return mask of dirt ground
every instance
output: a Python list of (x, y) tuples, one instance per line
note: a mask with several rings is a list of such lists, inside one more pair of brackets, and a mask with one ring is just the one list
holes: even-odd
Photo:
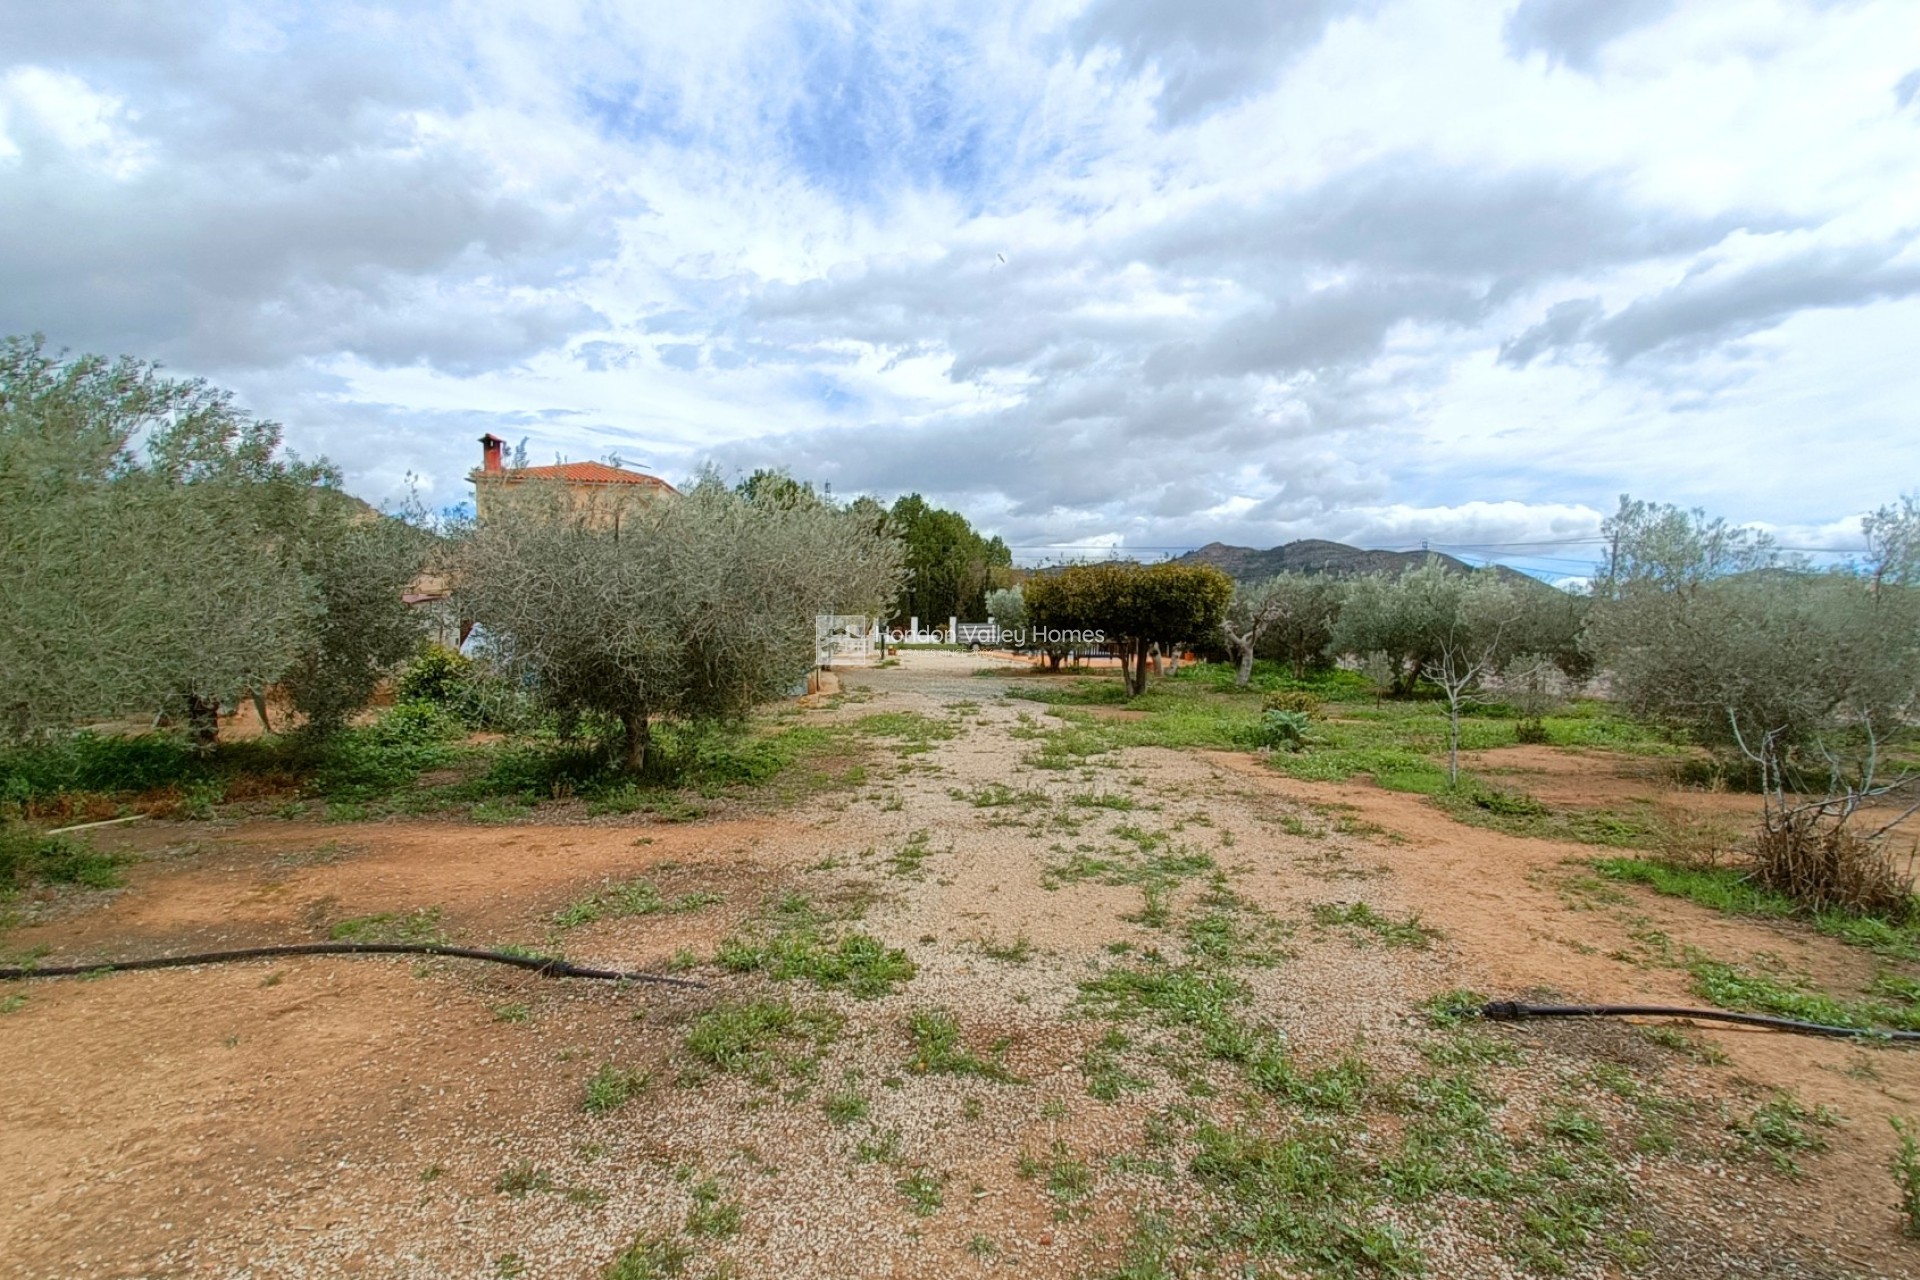
[[(691, 950), (698, 989), (572, 982), (446, 959), (314, 957), (9, 985), (1, 1023), (0, 1274), (19, 1277), (598, 1276), (639, 1236), (685, 1238), (688, 1276), (1113, 1276), (1142, 1205), (1197, 1222), (1210, 1203), (1191, 1179), (1154, 1172), (1143, 1127), (1183, 1105), (1241, 1106), (1223, 1075), (1198, 1083), (1171, 1059), (1142, 1060), (1143, 1088), (1106, 1101), (1088, 1095), (1085, 1063), (1103, 1027), (1075, 1010), (1078, 985), (1124, 955), (1179, 948), (1133, 886), (1058, 875), (1062, 848), (1145, 827), (1210, 858), (1249, 910), (1288, 924), (1281, 963), (1244, 972), (1252, 1012), (1309, 1064), (1361, 1051), (1377, 1073), (1417, 1070), (1428, 1031), (1418, 1003), (1455, 987), (1497, 996), (1694, 1004), (1683, 968), (1657, 962), (1648, 939), (1667, 938), (1731, 960), (1771, 957), (1839, 994), (1866, 988), (1874, 957), (1790, 924), (1741, 920), (1591, 876), (1595, 847), (1517, 838), (1458, 824), (1413, 794), (1285, 779), (1252, 755), (1143, 749), (1064, 773), (1029, 762), (1030, 735), (1050, 721), (967, 654), (909, 653), (899, 668), (842, 673), (850, 698), (814, 700), (810, 721), (916, 711), (956, 730), (917, 755), (879, 743), (865, 781), (773, 814), (729, 811), (683, 825), (633, 818), (485, 825), (440, 821), (143, 823), (99, 833), (97, 845), (140, 853), (123, 890), (75, 895), (3, 939), (7, 951), (86, 961), (318, 939), (343, 918), (430, 909), (457, 943), (554, 946), (581, 963), (657, 971)], [(1653, 1276), (1905, 1276), (1920, 1273), (1920, 1249), (1895, 1224), (1890, 1117), (1920, 1115), (1920, 1058), (1899, 1049), (1700, 1026), (1680, 1054), (1617, 1022), (1491, 1027), (1525, 1059), (1518, 1081), (1612, 1066), (1685, 1103), (1701, 1144), (1624, 1165), (1651, 1244), (1631, 1267)], [(865, 907), (857, 926), (911, 956), (917, 976), (878, 1000), (724, 971), (714, 949), (788, 892)], [(688, 1068), (685, 1034), (703, 1012), (758, 995), (843, 1016), (845, 1027), (811, 1072), (766, 1082)], [(1530, 747), (1483, 753), (1471, 763), (1557, 804), (1644, 801), (1739, 817), (1746, 799), (1673, 791), (1661, 773), (1627, 757)], [(1838, 1114), (1824, 1149), (1796, 1153), (1799, 1177), (1739, 1155), (1723, 1121), (1784, 1090)], [(1435, 1276), (1538, 1275), (1443, 1212), (1405, 1220)], [(969, 1044), (996, 1052), (1012, 1080), (911, 1070), (910, 1012), (952, 1010)], [(556, 911), (634, 876), (709, 905), (557, 929)], [(1316, 921), (1315, 909), (1356, 904), (1439, 931), (1429, 946), (1391, 947)], [(608, 1062), (648, 1074), (635, 1099), (601, 1115), (582, 1110), (585, 1082)], [(1089, 1185), (1071, 1201), (1021, 1155), (1054, 1151), (1085, 1158)], [(740, 1208), (738, 1230), (694, 1230), (698, 1209), (716, 1193)], [(867, 1114), (836, 1123), (821, 1103), (837, 1089), (862, 1096)], [(902, 1184), (922, 1174), (940, 1188), (938, 1210), (920, 1214)], [(1606, 1255), (1569, 1261), (1572, 1274), (1624, 1274), (1624, 1263)], [(1315, 1269), (1282, 1255), (1245, 1274), (1312, 1275)], [(1195, 910), (1205, 883), (1174, 888), (1173, 914)], [(1124, 792), (1139, 802), (1128, 812), (1087, 801)]]

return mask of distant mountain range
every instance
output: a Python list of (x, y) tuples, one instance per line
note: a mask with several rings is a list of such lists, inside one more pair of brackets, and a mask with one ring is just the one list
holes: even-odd
[(1176, 558), (1179, 563), (1205, 563), (1219, 568), (1238, 581), (1257, 581), (1280, 573), (1327, 574), (1343, 577), (1379, 572), (1396, 575), (1424, 564), (1430, 554), (1450, 569), (1465, 572), (1473, 567), (1454, 557), (1438, 553), (1363, 549), (1332, 541), (1306, 539), (1263, 550), (1214, 542)]
[[(1280, 573), (1321, 574), (1345, 577), (1379, 572), (1395, 576), (1424, 564), (1431, 557), (1451, 571), (1468, 572), (1476, 568), (1454, 557), (1439, 552), (1371, 550), (1326, 540), (1306, 539), (1263, 550), (1214, 542), (1176, 558), (1176, 562), (1211, 564), (1238, 581), (1258, 581)], [(1538, 580), (1504, 566), (1493, 566), (1498, 573), (1513, 580), (1538, 585)]]

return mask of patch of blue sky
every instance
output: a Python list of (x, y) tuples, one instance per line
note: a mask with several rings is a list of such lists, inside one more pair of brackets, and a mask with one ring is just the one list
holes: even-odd
[(842, 416), (865, 411), (869, 402), (865, 396), (830, 374), (816, 369), (803, 371), (797, 378), (797, 389), (806, 397), (833, 415)]
[(913, 50), (881, 48), (869, 23), (850, 31), (815, 27), (800, 34), (805, 70), (797, 96), (778, 123), (787, 156), (809, 182), (849, 203), (882, 203), (903, 188), (939, 187), (973, 201), (995, 180), (986, 163), (997, 128), (992, 117), (1006, 104), (988, 104), (970, 93), (964, 73), (969, 51), (962, 36), (949, 32), (920, 33)]
[(678, 93), (673, 87), (649, 85), (637, 80), (584, 86), (576, 90), (575, 97), (584, 115), (596, 124), (604, 135), (623, 141), (663, 140), (682, 147), (692, 145), (700, 136), (683, 115)]

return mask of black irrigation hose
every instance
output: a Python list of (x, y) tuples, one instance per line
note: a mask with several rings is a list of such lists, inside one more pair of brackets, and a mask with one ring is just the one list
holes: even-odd
[(641, 971), (627, 972), (584, 967), (558, 958), (544, 958), (506, 952), (431, 944), (329, 942), (259, 947), (133, 960), (70, 965), (0, 967), (0, 981), (44, 977), (71, 977), (121, 971), (149, 970), (272, 957), (307, 955), (405, 954), (474, 959), (530, 970), (544, 977), (622, 981), (699, 988), (706, 985), (697, 981)]
[(1920, 1042), (1920, 1032), (1836, 1026), (1785, 1018), (1718, 1010), (1650, 1005), (1534, 1005), (1510, 1001), (1494, 1001), (1479, 1007), (1480, 1016), (1489, 1020), (1516, 1021), (1533, 1018), (1606, 1017), (1665, 1017), (1724, 1022), (1825, 1037)]

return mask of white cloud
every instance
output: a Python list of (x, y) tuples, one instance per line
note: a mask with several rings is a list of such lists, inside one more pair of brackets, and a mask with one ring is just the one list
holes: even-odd
[(377, 501), (416, 469), (440, 502), (458, 499), (482, 429), (578, 458), (618, 450), (678, 477), (706, 458), (960, 505), (1037, 559), (1062, 546), (1148, 548), (1317, 536), (1395, 545), (1545, 543), (1543, 571), (1566, 571), (1622, 490), (1806, 530), (1836, 529), (1920, 477), (1911, 351), (1920, 193), (1909, 181), (1920, 34), (1902, 0), (1734, 0), (1704, 7), (1657, 0), (1321, 0), (1282, 6), (1159, 0), (732, 6), (725, 24), (688, 5), (456, 0), (443, 5), (115, 6), (75, 0), (0, 11), (0, 330), (40, 330), (73, 347), (148, 355), (231, 384)]
[(152, 161), (152, 147), (133, 130), (137, 117), (120, 97), (93, 89), (80, 76), (38, 66), (26, 65), (10, 67), (0, 79), (0, 158), (19, 160), (41, 146), (80, 166), (120, 181), (139, 175)]

